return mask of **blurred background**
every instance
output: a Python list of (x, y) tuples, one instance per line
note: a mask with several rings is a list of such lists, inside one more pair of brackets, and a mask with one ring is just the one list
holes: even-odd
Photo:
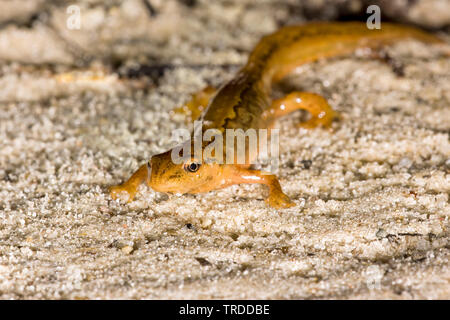
[[(87, 0), (74, 1), (56, 0), (51, 1), (39, 0), (0, 0), (0, 60), (33, 64), (85, 65), (95, 60), (99, 60), (119, 69), (130, 64), (158, 64), (173, 63), (196, 64), (231, 64), (244, 62), (241, 54), (249, 51), (261, 35), (271, 32), (284, 25), (316, 20), (367, 20), (366, 8), (374, 3), (380, 7), (383, 21), (393, 21), (414, 24), (426, 29), (448, 31), (450, 23), (450, 2), (446, 0), (273, 0), (118, 0), (105, 1)], [(79, 25), (72, 25), (79, 13)]]

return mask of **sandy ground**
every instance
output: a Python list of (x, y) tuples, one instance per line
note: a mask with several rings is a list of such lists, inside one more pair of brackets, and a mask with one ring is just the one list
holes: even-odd
[[(170, 147), (172, 130), (186, 125), (182, 116), (174, 117), (169, 112), (207, 84), (218, 85), (231, 78), (261, 35), (276, 29), (280, 20), (303, 22), (301, 13), (292, 18), (289, 3), (238, 1), (219, 2), (199, 1), (193, 8), (176, 1), (152, 1), (158, 14), (150, 16), (141, 1), (115, 1), (108, 9), (98, 1), (80, 2), (83, 28), (71, 31), (63, 26), (67, 17), (64, 0), (51, 7), (41, 0), (21, 11), (13, 1), (2, 6), (0, 37), (0, 197), (0, 298), (5, 299), (208, 299), (212, 298), (275, 299), (323, 298), (328, 299), (450, 299), (449, 235), (450, 193), (450, 60), (437, 48), (406, 40), (388, 49), (389, 55), (402, 66), (404, 75), (396, 74), (390, 65), (362, 56), (329, 60), (302, 67), (278, 89), (286, 93), (295, 88), (323, 94), (343, 117), (333, 125), (333, 131), (296, 129), (299, 116), (281, 120), (281, 164), (279, 175), (283, 188), (297, 206), (279, 211), (267, 207), (263, 200), (267, 193), (261, 186), (240, 185), (201, 195), (167, 196), (142, 187), (135, 202), (125, 205), (110, 199), (106, 188), (124, 180), (147, 158)], [(118, 78), (117, 72), (128, 75), (141, 64), (165, 66), (149, 79)], [(46, 14), (30, 25), (22, 24), (41, 9)], [(117, 61), (117, 71), (109, 62)]]

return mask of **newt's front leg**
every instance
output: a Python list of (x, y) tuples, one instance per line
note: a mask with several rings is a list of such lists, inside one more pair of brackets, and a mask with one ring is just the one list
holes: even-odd
[(140, 184), (145, 182), (149, 185), (150, 180), (151, 168), (148, 162), (146, 165), (142, 165), (127, 181), (122, 184), (110, 187), (109, 191), (112, 198), (115, 199), (120, 198), (120, 195), (123, 194), (127, 195), (127, 202), (131, 202), (134, 198), (138, 188)]
[(253, 170), (242, 167), (237, 166), (233, 166), (230, 175), (231, 175), (230, 179), (232, 184), (249, 183), (253, 184), (254, 183), (263, 184), (269, 187), (269, 195), (266, 201), (270, 206), (278, 209), (291, 207), (296, 205), (290, 199), (282, 190), (279, 182), (276, 176), (271, 174), (265, 174), (258, 170)]

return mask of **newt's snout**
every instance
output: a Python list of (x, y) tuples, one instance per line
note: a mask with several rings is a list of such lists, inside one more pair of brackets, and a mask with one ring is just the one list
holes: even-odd
[(176, 192), (184, 183), (183, 178), (183, 174), (182, 165), (178, 165), (173, 163), (171, 157), (171, 151), (169, 151), (161, 154), (155, 155), (148, 161), (147, 166), (147, 183), (153, 190), (161, 192)]
[(150, 185), (151, 179), (152, 168), (151, 165), (151, 158), (147, 163), (147, 184)]

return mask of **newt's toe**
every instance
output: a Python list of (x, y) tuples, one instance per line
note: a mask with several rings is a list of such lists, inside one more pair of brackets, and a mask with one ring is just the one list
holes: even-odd
[(291, 201), (289, 197), (286, 194), (282, 193), (275, 196), (271, 196), (265, 201), (272, 207), (278, 209), (282, 209), (291, 207), (295, 206), (295, 203)]
[(113, 200), (119, 199), (122, 201), (126, 202), (130, 202), (132, 201), (134, 197), (134, 193), (132, 192), (122, 185), (117, 185), (109, 188), (110, 195)]

